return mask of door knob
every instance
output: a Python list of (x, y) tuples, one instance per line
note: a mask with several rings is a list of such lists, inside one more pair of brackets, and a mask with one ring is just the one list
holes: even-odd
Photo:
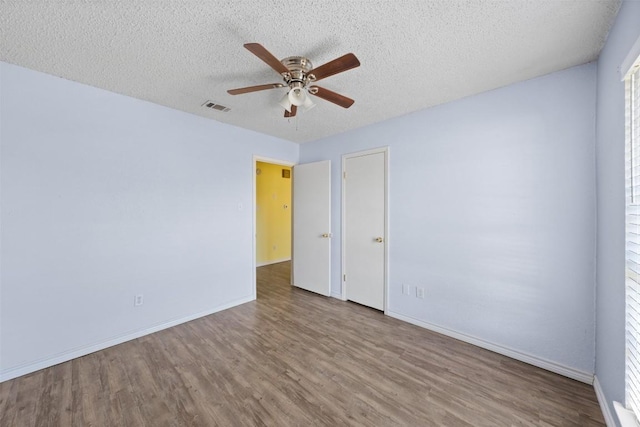
[(383, 238), (381, 237), (377, 237), (375, 240), (376, 242), (381, 243), (383, 242)]
[(329, 238), (331, 237), (331, 233), (323, 233), (321, 237), (325, 238)]

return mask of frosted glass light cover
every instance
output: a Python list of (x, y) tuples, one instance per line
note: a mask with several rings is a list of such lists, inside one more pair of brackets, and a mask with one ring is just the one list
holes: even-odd
[(294, 88), (289, 91), (288, 97), (291, 104), (296, 106), (300, 106), (304, 104), (306, 98), (307, 98), (305, 90), (301, 88)]
[(302, 106), (304, 109), (304, 111), (307, 111), (314, 107), (315, 107), (316, 104), (311, 100), (311, 97), (307, 96), (305, 96), (305, 98), (304, 102)]
[(284, 96), (279, 102), (279, 103), (283, 108), (289, 112), (291, 112), (291, 106), (292, 104), (289, 99), (289, 95), (288, 93), (284, 95)]

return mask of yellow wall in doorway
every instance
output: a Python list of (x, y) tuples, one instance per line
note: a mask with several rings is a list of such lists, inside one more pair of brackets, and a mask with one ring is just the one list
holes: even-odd
[(291, 167), (261, 162), (257, 162), (256, 169), (256, 260), (258, 266), (284, 261), (291, 259), (291, 201), (292, 193), (291, 178), (283, 178), (283, 170), (287, 171), (291, 177)]

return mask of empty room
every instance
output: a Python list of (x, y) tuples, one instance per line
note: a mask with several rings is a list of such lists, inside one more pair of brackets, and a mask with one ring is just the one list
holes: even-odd
[(238, 1), (40, 1), (0, 0), (0, 426), (589, 426), (629, 427), (640, 425), (640, 186), (640, 23), (640, 0)]

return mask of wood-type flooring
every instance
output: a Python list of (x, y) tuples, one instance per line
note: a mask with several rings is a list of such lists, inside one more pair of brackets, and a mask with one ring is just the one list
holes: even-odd
[(363, 306), (309, 293), (289, 286), (290, 262), (258, 268), (257, 300), (5, 382), (0, 383), (0, 427), (43, 426), (381, 426), (605, 426), (593, 387), (383, 315)]

